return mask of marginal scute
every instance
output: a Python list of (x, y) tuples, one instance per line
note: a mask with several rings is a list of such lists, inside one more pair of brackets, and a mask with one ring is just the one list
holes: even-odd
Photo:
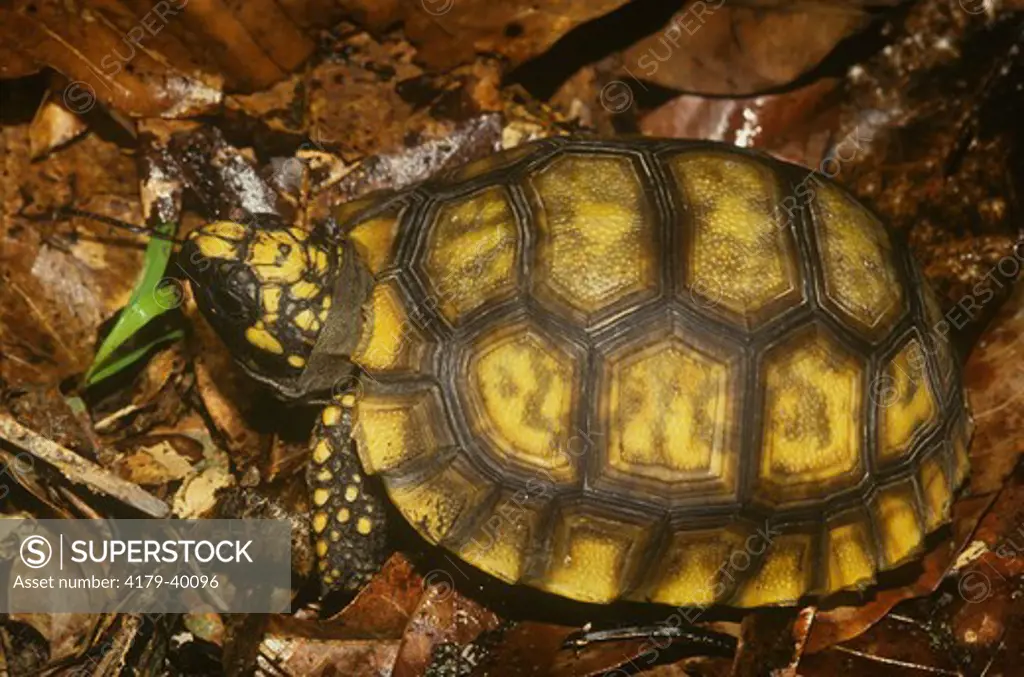
[(744, 552), (744, 543), (749, 537), (747, 528), (738, 525), (716, 529), (694, 530), (678, 530), (673, 533), (658, 563), (653, 568), (654, 580), (647, 594), (651, 601), (674, 606), (695, 606), (708, 605), (728, 599), (734, 590), (736, 578), (735, 572), (730, 572), (730, 560), (735, 558), (735, 554)]
[(531, 144), (525, 144), (502, 151), (474, 161), (462, 166), (451, 174), (451, 180), (455, 182), (467, 181), (499, 168), (507, 166), (526, 156), (536, 149)]
[(432, 543), (440, 543), (462, 519), (469, 519), (495, 487), (466, 464), (455, 462), (432, 476), (411, 484), (388, 483), (389, 496), (409, 523), (425, 538)]
[(510, 584), (518, 582), (525, 573), (527, 555), (538, 536), (538, 530), (544, 513), (539, 506), (528, 500), (526, 491), (512, 492), (505, 491), (489, 511), (479, 516), (477, 525), (468, 538), (458, 549), (457, 554), (468, 563)]
[(887, 567), (893, 567), (902, 563), (915, 554), (923, 541), (924, 535), (916, 508), (917, 503), (913, 486), (909, 481), (885, 487), (879, 491), (873, 503), (874, 517), (883, 546), (883, 553)]
[(864, 471), (861, 461), (861, 434), (864, 412), (861, 376), (863, 367), (860, 361), (818, 326), (791, 336), (768, 352), (763, 370), (765, 395), (763, 435), (757, 487), (757, 496), (770, 503), (790, 503), (813, 498), (819, 499), (858, 482)]
[(704, 350), (689, 332), (663, 332), (645, 332), (645, 340), (638, 345), (628, 344), (607, 357), (603, 372), (599, 409), (603, 422), (607, 471), (622, 479), (628, 488), (630, 478), (643, 478), (661, 485), (654, 493), (679, 501), (735, 500), (740, 437), (737, 405), (740, 392), (739, 355), (730, 355), (720, 347)]
[(395, 241), (398, 233), (400, 221), (400, 213), (397, 209), (387, 213), (370, 218), (356, 225), (348, 234), (349, 239), (354, 243), (364, 262), (374, 275), (378, 274), (389, 266), (393, 262)]
[(467, 314), (489, 302), (513, 295), (517, 286), (517, 252), (519, 248), (519, 236), (513, 212), (503, 187), (492, 187), (480, 192), (445, 204), (439, 209), (429, 230), (424, 261), (428, 282), (442, 314), (453, 324), (460, 322)]
[(953, 330), (948, 320), (944, 317), (937, 297), (927, 280), (918, 272), (916, 276), (918, 280), (922, 296), (926, 323), (921, 329), (929, 354), (936, 363), (941, 383), (942, 400), (946, 397), (952, 385), (955, 372), (955, 364), (950, 337)]
[(855, 327), (875, 338), (883, 337), (905, 308), (905, 295), (898, 274), (888, 235), (884, 227), (872, 214), (837, 187), (829, 184), (817, 184), (814, 205), (816, 230), (822, 258), (825, 298)]
[(356, 425), (354, 433), (362, 466), (368, 474), (398, 472), (403, 465), (415, 459), (436, 454), (440, 450), (451, 445), (451, 440), (444, 424), (444, 416), (437, 390), (430, 388), (402, 395), (368, 393), (359, 402), (356, 409)]
[(879, 378), (873, 385), (872, 395), (878, 408), (878, 459), (883, 464), (904, 458), (915, 449), (915, 443), (934, 427), (938, 414), (938, 405), (927, 367), (927, 358), (920, 341), (912, 337), (888, 363)]
[(542, 471), (549, 480), (560, 482), (575, 482), (577, 474), (570, 443), (575, 429), (573, 421), (576, 399), (580, 389), (578, 358), (556, 343), (536, 326), (518, 324), (480, 337), (471, 347), (464, 388), (471, 412), (469, 419), (477, 434), (488, 443), (492, 453), (497, 453), (502, 464), (511, 462), (535, 472)]
[(656, 254), (658, 221), (631, 160), (625, 157), (570, 155), (561, 156), (529, 179), (535, 212), (537, 239), (532, 284), (534, 293), (555, 312), (568, 310), (572, 318), (586, 320), (602, 310), (628, 297), (648, 297), (656, 293), (659, 277)]
[(958, 487), (962, 486), (970, 471), (970, 459), (968, 453), (968, 447), (973, 434), (974, 424), (968, 412), (963, 411), (953, 427), (952, 436), (954, 486)]
[(815, 547), (816, 541), (812, 535), (800, 533), (774, 535), (756, 573), (745, 580), (737, 596), (736, 602), (739, 607), (749, 607), (795, 603), (800, 597), (811, 592), (815, 569), (813, 565), (816, 557)]
[(738, 155), (718, 152), (689, 152), (669, 158), (668, 164), (689, 209), (684, 217), (687, 237), (681, 239), (684, 279), (682, 297), (711, 312), (725, 309), (725, 318), (747, 328), (753, 328), (802, 301), (801, 282), (788, 222), (780, 208), (780, 196), (776, 177), (766, 165)]
[(944, 465), (946, 465), (941, 453), (932, 453), (921, 465), (919, 479), (924, 499), (925, 515), (925, 529), (930, 532), (950, 520), (950, 508), (952, 501), (952, 494)]
[(370, 372), (407, 372), (418, 370), (427, 351), (427, 343), (422, 334), (410, 318), (397, 285), (394, 281), (385, 281), (376, 285), (373, 291), (361, 339), (352, 356), (353, 361)]
[(619, 598), (647, 541), (648, 530), (640, 526), (574, 512), (561, 514), (552, 540), (548, 570), (537, 584), (541, 589), (577, 600), (598, 603), (606, 603)]
[(870, 525), (866, 514), (861, 510), (854, 510), (829, 519), (826, 535), (826, 550), (828, 557), (827, 593), (837, 592), (843, 590), (863, 587), (873, 582), (876, 570), (875, 552)]

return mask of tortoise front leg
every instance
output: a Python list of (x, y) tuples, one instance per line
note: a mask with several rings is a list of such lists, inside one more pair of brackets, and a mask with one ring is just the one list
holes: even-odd
[(365, 476), (356, 452), (353, 436), (355, 395), (346, 394), (338, 397), (338, 403), (324, 408), (314, 428), (311, 445), (312, 459), (307, 469), (307, 483), (311, 497), (312, 522), (322, 595), (337, 590), (353, 592), (363, 587), (380, 568), (386, 555), (386, 533), (385, 500), (383, 488), (371, 478)]

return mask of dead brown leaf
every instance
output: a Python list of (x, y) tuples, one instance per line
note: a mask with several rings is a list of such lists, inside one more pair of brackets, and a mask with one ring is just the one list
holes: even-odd
[(992, 492), (999, 489), (1024, 452), (1024, 340), (1024, 285), (1018, 285), (1014, 294), (1005, 304), (989, 330), (982, 337), (970, 356), (965, 371), (965, 382), (976, 425), (974, 440), (971, 447), (972, 465), (971, 490), (978, 493)]
[(648, 135), (675, 138), (693, 138), (719, 140), (745, 147), (754, 147), (769, 151), (784, 159), (810, 167), (817, 167), (831, 139), (833, 124), (838, 117), (838, 82), (831, 79), (822, 79), (808, 86), (781, 94), (744, 98), (711, 98), (693, 95), (683, 95), (675, 98), (649, 113), (641, 120), (641, 130)]
[(775, 88), (791, 82), (815, 66), (844, 38), (850, 36), (866, 24), (867, 16), (862, 8), (849, 4), (819, 3), (801, 3), (797, 6), (749, 7), (720, 2), (690, 4), (676, 14), (662, 30), (635, 44), (623, 53), (620, 76), (638, 85), (643, 81), (679, 91), (709, 95), (741, 96)]
[(487, 53), (501, 54), (513, 66), (543, 52), (574, 27), (608, 13), (624, 4), (627, 0), (602, 0), (588, 2), (584, 0), (514, 0), (498, 3), (481, 0), (418, 0), (414, 3), (395, 0), (346, 0), (343, 4), (361, 22), (376, 30), (382, 30), (402, 21), (408, 38), (419, 47), (419, 59), (433, 69), (447, 69), (472, 60), (476, 54)]

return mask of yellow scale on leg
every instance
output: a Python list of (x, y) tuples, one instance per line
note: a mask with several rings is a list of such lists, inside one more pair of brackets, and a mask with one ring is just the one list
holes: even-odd
[(385, 515), (382, 492), (374, 491), (365, 485), (374, 479), (364, 477), (355, 449), (353, 435), (355, 395), (349, 393), (338, 396), (335, 403), (324, 408), (314, 428), (311, 444), (311, 460), (307, 472), (307, 481), (312, 501), (311, 518), (321, 583), (325, 592), (337, 589), (355, 591), (364, 585), (379, 568), (385, 555)]

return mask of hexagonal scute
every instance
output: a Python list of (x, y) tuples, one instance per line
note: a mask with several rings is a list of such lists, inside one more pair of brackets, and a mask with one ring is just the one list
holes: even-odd
[(873, 339), (883, 338), (905, 310), (906, 298), (888, 236), (884, 227), (871, 213), (836, 186), (818, 183), (816, 198), (813, 202), (815, 228), (821, 257), (824, 279), (824, 302), (852, 326)]
[(862, 380), (863, 364), (819, 326), (813, 325), (789, 336), (765, 354), (762, 366), (762, 385), (764, 389), (763, 428), (755, 492), (760, 501), (777, 505), (798, 503), (804, 500), (824, 498), (859, 482), (865, 471), (861, 456), (862, 442), (861, 435), (865, 414)]
[(608, 307), (627, 298), (651, 297), (657, 293), (660, 276), (657, 253), (658, 220), (631, 159), (627, 157), (570, 154), (560, 156), (528, 180), (535, 215), (537, 239), (532, 280), (534, 294), (548, 307), (579, 320), (588, 321)]
[(441, 313), (453, 324), (458, 324), (467, 314), (489, 302), (512, 295), (516, 291), (519, 236), (514, 214), (504, 189), (498, 185), (442, 205), (437, 211), (429, 228), (423, 261), (426, 278)]
[(575, 460), (569, 449), (576, 425), (575, 414), (581, 385), (580, 356), (556, 342), (534, 325), (522, 321), (511, 326), (497, 327), (473, 341), (463, 362), (463, 397), (470, 427), (483, 443), (484, 453), (496, 454), (499, 465), (512, 464), (534, 473), (540, 472), (551, 483), (575, 483), (578, 476)]
[(780, 197), (777, 179), (769, 167), (753, 159), (733, 154), (700, 151), (679, 154), (668, 159), (667, 163), (688, 208), (684, 213), (686, 234), (682, 241), (684, 262), (681, 297), (748, 329), (756, 327), (787, 309), (803, 302), (801, 276), (789, 227), (778, 208)]
[(599, 452), (591, 481), (597, 486), (610, 482), (623, 491), (664, 498), (675, 504), (736, 500), (737, 496), (742, 375), (739, 355), (718, 342), (704, 340), (691, 332), (665, 326), (613, 350), (605, 359), (602, 370), (598, 423), (601, 434), (597, 438)]
[(883, 465), (903, 459), (915, 450), (916, 444), (938, 423), (939, 407), (927, 367), (927, 356), (920, 341), (913, 336), (884, 366), (872, 385), (872, 397), (878, 412), (877, 460)]

